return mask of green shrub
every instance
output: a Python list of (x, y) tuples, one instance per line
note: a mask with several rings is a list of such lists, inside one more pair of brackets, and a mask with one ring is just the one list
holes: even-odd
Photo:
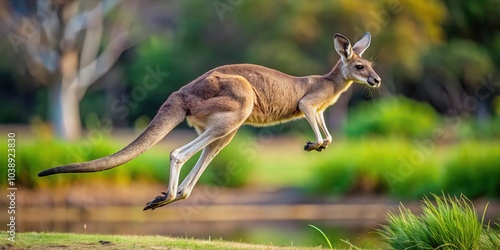
[(483, 120), (471, 119), (465, 119), (459, 128), (459, 137), (466, 140), (469, 139), (492, 140), (498, 140), (500, 137), (500, 115), (497, 115)]
[(500, 152), (496, 143), (491, 141), (469, 141), (454, 145), (436, 145), (432, 151), (424, 152), (419, 144), (406, 140), (401, 140), (393, 138), (379, 139), (371, 138), (363, 140), (351, 140), (341, 143), (336, 143), (335, 150), (330, 151), (328, 157), (324, 157), (317, 167), (312, 168), (313, 176), (307, 184), (306, 189), (313, 193), (339, 195), (350, 193), (386, 193), (399, 198), (413, 198), (420, 197), (426, 193), (443, 191), (457, 195), (462, 193), (472, 198), (484, 195), (500, 198)]
[(238, 134), (212, 161), (207, 169), (200, 179), (200, 182), (211, 185), (233, 187), (239, 187), (247, 184), (252, 167), (253, 159), (254, 155), (248, 153), (246, 149), (249, 145), (255, 143), (254, 140), (244, 134), (240, 135)]
[[(289, 158), (277, 157), (275, 153), (283, 151), (279, 148), (273, 149), (269, 152), (257, 154), (256, 139), (244, 133), (239, 135), (213, 160), (200, 179), (200, 183), (214, 185), (236, 187), (248, 184), (251, 177), (261, 185), (302, 187), (312, 194), (322, 194), (341, 195), (357, 193), (384, 193), (400, 198), (412, 198), (421, 197), (424, 193), (445, 191), (455, 194), (463, 193), (472, 198), (482, 195), (500, 197), (500, 152), (495, 142), (489, 141), (463, 142), (457, 145), (437, 145), (434, 149), (424, 153), (418, 144), (407, 139), (385, 138), (369, 138), (336, 142), (320, 155), (313, 157), (309, 154), (297, 155)], [(123, 147), (127, 142), (118, 143), (108, 138), (96, 145), (91, 146), (85, 141), (69, 143), (45, 139), (18, 142), (16, 159), (17, 167), (17, 184), (28, 187), (69, 185), (75, 182), (107, 181), (115, 184), (128, 185), (135, 181), (167, 183), (169, 174), (169, 149), (159, 146), (154, 147), (135, 159), (121, 167), (99, 173), (54, 175), (46, 178), (38, 178), (37, 173), (45, 169), (58, 165), (91, 160), (114, 153)], [(195, 155), (182, 167), (181, 180), (187, 175), (197, 161), (199, 155)], [(0, 144), (0, 151), (6, 151), (7, 144)], [(0, 185), (6, 185), (6, 178), (0, 178)], [(6, 162), (6, 155), (0, 155), (0, 161)], [(259, 169), (255, 174), (253, 169)]]
[(317, 194), (326, 194), (341, 195), (351, 191), (354, 185), (357, 173), (356, 169), (352, 164), (348, 162), (344, 162), (343, 159), (338, 159), (335, 163), (329, 162), (325, 162), (321, 163), (316, 169), (313, 177), (306, 187), (309, 192)]
[[(169, 153), (165, 149), (153, 148), (123, 166), (91, 175), (75, 174), (56, 175), (44, 178), (38, 178), (36, 174), (45, 169), (60, 165), (93, 160), (116, 152), (122, 148), (125, 144), (114, 142), (110, 137), (97, 144), (92, 145), (87, 141), (83, 140), (79, 142), (70, 143), (53, 140), (38, 140), (30, 142), (18, 143), (16, 149), (16, 185), (34, 188), (41, 186), (48, 186), (69, 185), (77, 181), (93, 181), (98, 180), (107, 181), (118, 184), (128, 185), (133, 181), (141, 181), (167, 183), (169, 174)], [(242, 156), (241, 141), (245, 140), (246, 136), (241, 136), (232, 141), (211, 163), (200, 180), (200, 183), (215, 185), (236, 187), (246, 184), (251, 170), (250, 160)], [(191, 158), (183, 167), (181, 173), (181, 181), (189, 172), (196, 162), (198, 154)], [(0, 150), (7, 153), (7, 144), (0, 144)], [(7, 154), (0, 155), (0, 161), (7, 162)], [(0, 185), (6, 185), (7, 178), (0, 178)]]
[(385, 98), (367, 103), (363, 103), (355, 107), (350, 111), (345, 129), (346, 134), (350, 137), (357, 138), (369, 135), (393, 136), (404, 137), (431, 137), (434, 129), (440, 125), (440, 118), (436, 111), (428, 104), (422, 103), (403, 97), (395, 97), (393, 98)]
[(315, 174), (308, 186), (308, 190), (313, 193), (334, 194), (334, 195), (357, 192), (366, 193), (388, 193), (398, 197), (421, 197), (423, 193), (438, 191), (439, 171), (435, 157), (424, 157), (422, 162), (410, 163), (408, 159), (416, 150), (415, 146), (404, 140), (390, 139), (384, 140), (371, 139), (360, 141), (351, 140), (340, 145), (336, 145), (334, 150), (329, 155), (318, 167), (314, 168)]
[(500, 198), (500, 152), (498, 143), (494, 142), (465, 142), (450, 149), (450, 155), (444, 166), (443, 181), (443, 191), (454, 194), (458, 194), (462, 193), (472, 198), (482, 195), (488, 195)]
[(399, 214), (389, 213), (387, 218), (388, 224), (383, 226), (377, 231), (384, 241), (394, 249), (500, 249), (500, 236), (493, 230), (489, 227), (483, 226), (483, 221), (479, 222), (478, 217), (471, 202), (464, 196), (451, 198), (450, 196), (440, 197), (433, 194), (436, 204), (435, 206), (428, 198), (424, 198), (422, 205), (422, 215), (418, 216), (414, 215), (411, 211), (403, 206), (400, 207)]

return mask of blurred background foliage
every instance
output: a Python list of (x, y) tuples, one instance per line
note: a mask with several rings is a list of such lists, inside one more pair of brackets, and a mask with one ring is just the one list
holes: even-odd
[[(354, 42), (366, 31), (372, 32), (372, 42), (364, 57), (373, 59), (375, 69), (383, 79), (382, 89), (370, 90), (358, 85), (343, 96), (336, 105), (328, 110), (327, 119), (336, 140), (322, 157), (299, 155), (295, 162), (305, 162), (312, 173), (297, 168), (277, 177), (271, 172), (285, 164), (266, 154), (248, 162), (237, 157), (241, 140), (259, 144), (258, 136), (263, 130), (249, 128), (215, 160), (202, 181), (214, 184), (214, 176), (234, 161), (235, 155), (244, 170), (238, 172), (227, 186), (251, 185), (255, 179), (251, 173), (261, 169), (264, 182), (303, 186), (304, 190), (332, 194), (354, 193), (359, 191), (417, 197), (422, 193), (434, 191), (466, 192), (470, 198), (479, 195), (499, 196), (498, 170), (500, 166), (498, 142), (500, 138), (500, 11), (498, 0), (465, 1), (442, 0), (320, 1), (227, 1), (223, 0), (205, 1), (188, 0), (178, 1), (142, 0), (133, 21), (137, 31), (129, 35), (137, 42), (122, 53), (110, 70), (88, 89), (79, 103), (79, 116), (84, 129), (91, 129), (101, 120), (109, 120), (114, 128), (143, 128), (170, 94), (208, 70), (221, 65), (235, 63), (254, 63), (277, 69), (292, 75), (325, 74), (340, 58), (333, 48), (333, 34), (342, 33)], [(1, 39), (0, 44), (2, 55), (0, 59), (0, 102), (5, 108), (0, 110), (1, 124), (49, 126), (53, 123), (50, 113), (50, 82), (44, 81), (30, 69), (30, 58), (14, 51), (11, 39)], [(77, 154), (78, 158), (65, 159), (67, 148), (78, 147), (79, 140), (68, 142), (63, 138), (55, 139), (49, 128), (44, 136), (35, 135), (31, 142), (19, 144), (19, 163), (22, 167), (20, 181), (27, 186), (45, 185), (34, 179), (34, 173), (58, 162), (90, 160), (116, 151), (127, 142), (118, 143), (110, 136), (86, 154)], [(166, 182), (167, 153), (153, 150), (125, 167), (105, 173), (101, 176), (120, 183), (139, 179)], [(417, 164), (413, 164), (412, 174), (400, 182), (386, 174), (397, 171), (403, 158), (422, 151), (419, 141), (432, 141), (433, 151)], [(5, 24), (8, 12), (30, 18), (38, 9), (30, 1), (3, 1), (0, 8)], [(296, 132), (282, 134), (301, 138), (312, 135), (307, 124), (301, 122), (265, 130), (275, 135), (287, 129)], [(147, 90), (139, 101), (127, 101), (122, 98), (148, 86), (145, 77), (153, 78), (151, 70), (169, 75), (157, 81), (158, 86)], [(54, 178), (54, 185), (71, 183), (76, 177)], [(2, 25), (4, 38), (14, 30), (7, 25)], [(283, 179), (298, 180), (298, 176), (308, 179), (292, 184)], [(36, 149), (50, 147), (50, 154)]]
[[(346, 1), (223, 1), (201, 2), (189, 1), (141, 1), (141, 10), (134, 21), (143, 31), (135, 35), (141, 38), (137, 44), (123, 54), (108, 75), (121, 75), (117, 77), (104, 76), (87, 93), (80, 106), (82, 119), (89, 113), (97, 113), (101, 116), (109, 116), (119, 126), (131, 126), (142, 114), (152, 118), (158, 108), (169, 94), (211, 68), (230, 63), (254, 63), (277, 69), (293, 75), (323, 74), (329, 71), (339, 57), (333, 49), (332, 38), (336, 32), (344, 34), (354, 42), (367, 30), (373, 34), (372, 44), (365, 56), (374, 60), (375, 68), (384, 80), (384, 88), (370, 97), (365, 91), (355, 91), (352, 106), (360, 98), (376, 98), (400, 94), (415, 100), (428, 103), (441, 114), (467, 112), (489, 120), (494, 112), (493, 102), (498, 93), (498, 68), (500, 64), (500, 35), (498, 31), (497, 9), (494, 0), (458, 3), (451, 1), (362, 1), (363, 9), (358, 2)], [(22, 73), (24, 67), (8, 62), (19, 59), (8, 39), (3, 39), (1, 48), (5, 54), (0, 65), (1, 75), (4, 80), (1, 101), (17, 104), (0, 112), (3, 123), (27, 123), (34, 115), (49, 121), (47, 106), (48, 92), (44, 84), (36, 84), (38, 79)], [(159, 87), (147, 93), (147, 97), (131, 109), (128, 116), (119, 120), (120, 112), (113, 112), (110, 104), (124, 93), (130, 93), (134, 88), (143, 84), (149, 66), (170, 74)], [(466, 95), (481, 99), (474, 110), (463, 108)], [(487, 98), (478, 98), (478, 92), (489, 94)], [(151, 9), (165, 9), (167, 13), (159, 13)]]

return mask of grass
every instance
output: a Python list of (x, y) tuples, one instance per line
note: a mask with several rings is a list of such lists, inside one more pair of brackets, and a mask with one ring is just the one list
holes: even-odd
[(389, 213), (387, 219), (389, 223), (378, 230), (384, 241), (390, 245), (393, 249), (444, 249), (500, 249), (500, 237), (491, 227), (483, 225), (485, 208), (481, 221), (478, 220), (478, 216), (472, 204), (465, 196), (455, 197), (445, 196), (441, 197), (434, 195), (436, 206), (426, 196), (422, 203), (422, 215), (418, 216), (414, 214), (403, 206), (400, 207), (399, 214)]
[(312, 249), (314, 248), (283, 246), (274, 246), (256, 245), (218, 240), (203, 240), (180, 238), (176, 238), (161, 236), (136, 236), (114, 235), (92, 235), (80, 234), (58, 233), (37, 233), (31, 232), (29, 233), (18, 233), (16, 236), (16, 242), (12, 243), (6, 240), (3, 234), (0, 243), (0, 249), (11, 249), (15, 250), (20, 249), (81, 249), (167, 249), (171, 250), (180, 249), (213, 249), (222, 250), (226, 249), (230, 250), (235, 249), (268, 249), (289, 250)]
[(330, 249), (333, 249), (332, 245), (329, 239), (321, 229), (315, 226), (310, 224), (309, 226), (313, 228), (319, 232), (323, 237), (328, 244)]

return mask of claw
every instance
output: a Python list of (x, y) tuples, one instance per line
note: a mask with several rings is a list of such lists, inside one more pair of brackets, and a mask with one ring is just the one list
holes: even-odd
[(307, 151), (309, 151), (309, 145), (314, 144), (310, 141), (306, 142), (306, 143), (304, 147), (304, 150)]
[[(172, 199), (167, 200), (168, 194), (170, 192), (166, 191), (168, 192), (162, 192), (160, 193), (164, 195), (155, 197), (155, 199), (147, 203), (143, 210), (144, 211), (149, 210), (149, 209), (153, 210), (160, 207), (164, 206), (173, 202), (180, 199), (179, 197)], [(181, 195), (182, 191), (180, 189), (177, 193), (177, 195)]]
[(157, 208), (166, 205), (161, 203), (166, 200), (167, 194), (167, 192), (163, 192), (161, 193), (165, 195), (163, 196), (156, 196), (154, 200), (147, 203), (143, 210), (144, 211), (149, 210), (149, 209), (153, 210)]
[(316, 151), (321, 152), (325, 149), (326, 149), (326, 146), (323, 145), (319, 147), (316, 149)]
[(326, 145), (316, 146), (319, 144), (314, 142), (309, 141), (305, 143), (304, 150), (306, 151), (310, 151), (315, 150), (319, 152), (320, 152), (327, 148), (328, 144)]

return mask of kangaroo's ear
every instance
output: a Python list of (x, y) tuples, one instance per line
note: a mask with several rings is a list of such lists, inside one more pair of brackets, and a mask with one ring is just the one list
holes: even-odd
[(369, 47), (371, 40), (371, 34), (368, 32), (366, 32), (360, 40), (353, 46), (353, 50), (357, 55), (361, 56), (365, 50)]
[(346, 37), (342, 35), (337, 33), (334, 37), (334, 43), (335, 49), (340, 56), (347, 61), (351, 59), (353, 54), (353, 50), (350, 42)]

